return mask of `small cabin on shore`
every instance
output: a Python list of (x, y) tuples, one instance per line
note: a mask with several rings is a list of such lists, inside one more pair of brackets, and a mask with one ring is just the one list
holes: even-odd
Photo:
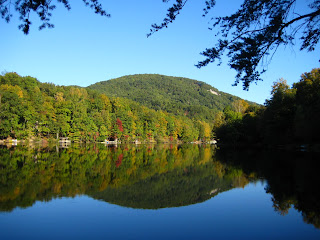
[(112, 138), (112, 137), (108, 139), (104, 139), (106, 140), (102, 143), (113, 145), (117, 145), (119, 142), (117, 138)]
[(71, 139), (70, 141), (68, 137), (60, 137), (59, 139), (59, 143), (71, 143)]
[(9, 145), (7, 144), (14, 146), (16, 146), (18, 144), (18, 140), (17, 139), (13, 139), (9, 137), (9, 138), (1, 140), (0, 141), (0, 145), (5, 145), (3, 144)]

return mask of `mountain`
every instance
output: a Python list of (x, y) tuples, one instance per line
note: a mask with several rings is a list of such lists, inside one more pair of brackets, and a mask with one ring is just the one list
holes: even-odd
[(218, 111), (222, 111), (226, 106), (231, 105), (232, 102), (241, 98), (220, 91), (206, 83), (200, 81), (179, 77), (175, 77), (153, 74), (140, 74), (136, 75), (130, 75), (106, 81), (99, 82), (87, 87), (93, 89), (110, 97), (120, 97), (130, 99), (155, 110), (163, 110), (176, 115), (185, 115), (192, 119), (194, 118), (204, 120), (212, 120), (214, 115)]
[(42, 83), (31, 77), (23, 77), (15, 73), (7, 73), (0, 76), (0, 143), (5, 139), (27, 139), (42, 138), (51, 139), (61, 137), (67, 137), (74, 142), (93, 142), (116, 139), (128, 142), (155, 142), (164, 142), (180, 140), (187, 142), (200, 140), (204, 141), (211, 140), (212, 128), (209, 123), (200, 119), (193, 120), (183, 115), (179, 116), (162, 111), (156, 111), (129, 99), (109, 96), (91, 89), (82, 88), (74, 86), (57, 86), (47, 83)]
[(216, 117), (219, 121), (214, 122), (217, 111), (225, 109), (229, 105), (236, 105), (238, 97), (221, 92), (209, 85), (195, 80), (157, 75), (135, 75), (98, 83), (87, 88), (82, 88), (74, 86), (57, 86), (53, 84), (43, 83), (32, 77), (22, 77), (15, 73), (7, 73), (0, 76), (0, 140), (9, 138), (22, 139), (67, 137), (73, 141), (85, 142), (110, 140), (116, 138), (122, 141), (152, 141), (165, 142), (178, 140), (184, 142), (199, 141), (207, 141), (212, 139), (214, 127), (219, 123), (229, 119), (228, 115), (236, 117), (238, 113), (231, 110), (227, 111), (225, 119)]

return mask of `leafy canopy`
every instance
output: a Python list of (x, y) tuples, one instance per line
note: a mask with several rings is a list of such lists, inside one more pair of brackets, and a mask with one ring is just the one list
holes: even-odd
[(194, 120), (198, 120), (213, 121), (214, 116), (217, 111), (222, 111), (227, 105), (231, 105), (233, 101), (239, 100), (238, 97), (222, 92), (215, 88), (203, 82), (185, 78), (167, 76), (155, 74), (135, 74), (97, 83), (88, 87), (88, 89), (93, 89), (108, 96), (125, 98), (130, 99), (152, 109), (165, 111), (173, 114), (177, 116), (185, 116)]
[[(244, 0), (243, 3), (237, 11), (229, 16), (219, 17), (212, 18), (213, 23), (209, 30), (217, 30), (216, 34), (217, 42), (215, 46), (206, 49), (201, 54), (206, 58), (195, 66), (199, 68), (203, 67), (217, 60), (219, 66), (221, 63), (221, 56), (226, 53), (229, 60), (228, 65), (237, 71), (235, 86), (241, 81), (245, 90), (248, 90), (250, 83), (262, 80), (260, 75), (265, 72), (268, 61), (268, 55), (272, 56), (281, 45), (293, 45), (295, 40), (300, 39), (300, 50), (314, 51), (320, 36), (320, 0), (304, 1), (298, 4), (304, 4), (308, 12), (302, 12), (303, 8), (297, 9), (297, 0)], [(148, 37), (163, 28), (167, 28), (169, 24), (173, 22), (187, 4), (188, 0), (175, 0), (161, 24), (153, 24)], [(207, 16), (215, 5), (216, 0), (204, 1), (203, 16)], [(163, 2), (168, 2), (171, 0), (163, 0)]]
[[(0, 0), (0, 16), (8, 22), (12, 19), (12, 9), (18, 12), (20, 16), (19, 18), (22, 22), (18, 27), (26, 34), (28, 34), (32, 23), (30, 20), (31, 13), (36, 13), (41, 21), (43, 23), (39, 27), (40, 30), (47, 27), (52, 29), (54, 26), (50, 21), (50, 17), (52, 16), (52, 12), (56, 7), (55, 2), (63, 4), (66, 9), (69, 10), (71, 9), (71, 5), (69, 4), (69, 0), (53, 0), (55, 1), (49, 0)], [(90, 7), (94, 10), (96, 14), (100, 14), (102, 16), (111, 17), (102, 7), (98, 0), (82, 0), (86, 6)]]

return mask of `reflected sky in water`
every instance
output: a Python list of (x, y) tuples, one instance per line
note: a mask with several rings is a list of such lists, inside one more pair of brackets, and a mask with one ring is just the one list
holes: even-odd
[[(241, 169), (229, 160), (216, 159), (215, 150), (207, 147), (203, 148), (194, 145), (192, 149), (172, 148), (151, 149), (149, 148), (133, 151), (127, 159), (123, 149), (101, 149), (98, 155), (105, 156), (114, 155), (104, 160), (116, 163), (119, 159), (119, 155), (123, 154), (122, 165), (125, 171), (132, 170), (135, 165), (131, 161), (132, 157), (142, 156), (146, 161), (141, 161), (140, 167), (144, 166), (144, 171), (137, 173), (138, 178), (131, 178), (123, 182), (116, 177), (121, 173), (119, 167), (107, 167), (112, 173), (112, 179), (103, 190), (100, 185), (93, 192), (92, 183), (98, 175), (90, 173), (93, 178), (76, 178), (83, 179), (83, 183), (77, 183), (84, 190), (72, 197), (65, 195), (52, 195), (50, 189), (56, 190), (55, 184), (46, 188), (40, 184), (40, 189), (34, 188), (34, 194), (21, 193), (20, 199), (24, 196), (31, 198), (37, 191), (42, 191), (39, 198), (35, 197), (32, 204), (23, 208), (19, 204), (15, 207), (10, 206), (11, 210), (0, 212), (0, 239), (137, 239), (320, 239), (320, 230), (316, 228), (316, 221), (309, 225), (304, 221), (301, 211), (296, 210), (301, 203), (297, 202), (287, 209), (287, 213), (282, 215), (275, 211), (275, 198), (278, 194), (273, 185), (268, 185), (275, 180), (261, 179), (259, 170), (255, 173), (244, 168)], [(5, 184), (3, 179), (13, 173), (11, 169), (5, 176), (4, 171), (12, 168), (3, 166), (4, 160), (0, 171), (2, 179), (1, 199), (14, 198), (9, 189), (16, 189), (20, 182), (14, 182)], [(170, 198), (170, 194), (174, 189), (178, 196), (171, 196), (172, 201), (159, 201), (159, 205), (167, 202), (173, 206), (156, 208), (157, 203), (150, 205), (152, 209), (142, 209), (131, 204), (140, 201), (137, 205), (143, 204), (145, 199), (160, 197)], [(56, 159), (51, 162), (47, 162), (40, 168), (43, 175), (48, 177), (46, 169), (54, 163), (61, 169), (68, 168)], [(67, 173), (60, 179), (57, 175), (51, 179), (67, 185), (72, 181), (72, 174), (66, 182)], [(166, 158), (171, 155), (171, 167), (159, 168), (165, 165), (159, 156)], [(195, 158), (187, 163), (182, 161), (185, 151)], [(191, 184), (191, 180), (196, 183), (194, 187), (188, 187), (184, 196), (179, 189)], [(144, 184), (151, 190), (147, 193), (138, 191)], [(23, 166), (13, 171), (19, 171), (30, 165), (25, 162)], [(294, 198), (291, 193), (291, 198), (279, 201), (290, 202)], [(307, 209), (313, 213), (317, 213), (317, 209)], [(89, 170), (85, 169), (78, 174), (85, 174)], [(192, 200), (187, 201), (188, 195), (192, 196)], [(102, 166), (92, 164), (90, 168)], [(272, 189), (273, 192), (267, 193), (266, 189)], [(66, 154), (71, 154), (70, 150), (65, 150)], [(66, 157), (61, 152), (59, 157)], [(137, 190), (136, 195), (130, 191)], [(146, 156), (153, 156), (149, 160)], [(149, 162), (146, 166), (143, 162)], [(123, 183), (118, 185), (114, 183)]]
[(260, 182), (255, 184), (249, 184), (243, 189), (233, 189), (223, 193), (205, 202), (189, 206), (154, 210), (143, 210), (123, 207), (93, 199), (87, 196), (78, 196), (74, 198), (67, 198), (55, 199), (49, 202), (37, 202), (32, 208), (22, 209), (18, 208), (11, 213), (0, 213), (1, 233), (1, 239), (44, 239), (70, 238), (85, 239), (91, 238), (98, 239), (207, 239), (281, 239), (285, 238), (296, 239), (316, 239), (320, 237), (320, 232), (311, 225), (304, 224), (300, 214), (292, 208), (286, 216), (278, 215), (272, 208), (271, 196), (265, 193), (264, 184)]

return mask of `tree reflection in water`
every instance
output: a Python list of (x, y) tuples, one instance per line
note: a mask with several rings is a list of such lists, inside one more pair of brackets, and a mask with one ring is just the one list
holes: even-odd
[(101, 145), (90, 145), (61, 149), (48, 147), (44, 148), (27, 148), (19, 146), (12, 148), (1, 147), (0, 152), (0, 211), (11, 211), (17, 207), (30, 207), (37, 201), (49, 201), (54, 198), (63, 197), (72, 197), (82, 194), (111, 203), (132, 208), (154, 209), (189, 205), (204, 201), (232, 188), (244, 187), (250, 182), (255, 182), (263, 179), (267, 180), (266, 192), (272, 194), (273, 198), (274, 210), (285, 215), (292, 206), (302, 213), (305, 222), (310, 223), (319, 228), (320, 203), (319, 182), (317, 175), (319, 164), (316, 160), (317, 154), (250, 151), (240, 151), (218, 150), (211, 146), (191, 145), (172, 145), (128, 146), (108, 147)]

